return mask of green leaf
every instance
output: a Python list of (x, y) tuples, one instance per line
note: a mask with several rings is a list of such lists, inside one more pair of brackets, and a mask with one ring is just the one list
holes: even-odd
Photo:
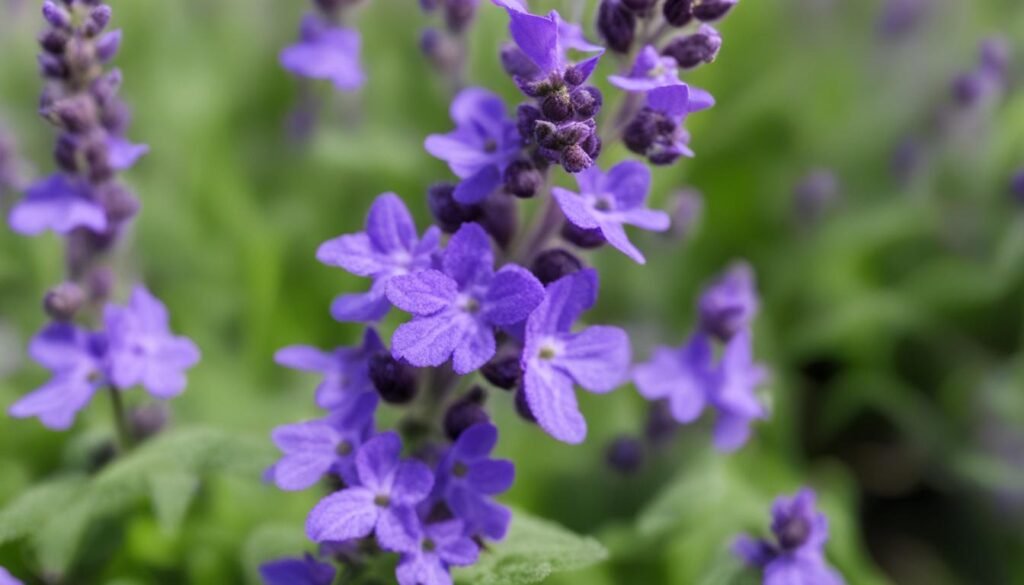
[(88, 481), (84, 476), (70, 475), (60, 477), (32, 487), (10, 503), (0, 513), (0, 544), (29, 535), (46, 519), (63, 509), (76, 495)]
[(154, 474), (149, 477), (150, 495), (154, 509), (162, 530), (168, 534), (175, 534), (178, 530), (197, 491), (200, 483), (200, 478), (194, 473), (186, 471), (172, 471)]
[(476, 565), (454, 571), (455, 578), (462, 583), (476, 585), (515, 585), (537, 583), (554, 573), (581, 569), (603, 561), (608, 557), (607, 549), (594, 539), (577, 535), (553, 523), (533, 517), (515, 510), (507, 539), (482, 552)]

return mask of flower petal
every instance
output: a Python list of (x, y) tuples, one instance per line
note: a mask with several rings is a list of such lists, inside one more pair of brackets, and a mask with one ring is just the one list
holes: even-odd
[(629, 210), (642, 207), (648, 195), (651, 184), (651, 171), (647, 165), (636, 161), (624, 161), (612, 167), (608, 172), (605, 178), (604, 188), (614, 196), (616, 203), (616, 208), (620, 210)]
[(612, 221), (602, 221), (600, 227), (601, 231), (608, 243), (639, 264), (645, 264), (646, 261), (642, 253), (628, 238), (622, 224)]
[(450, 239), (443, 258), (443, 266), (444, 272), (455, 280), (460, 290), (464, 290), (471, 285), (486, 282), (493, 273), (494, 256), (491, 242), (485, 230), (479, 225), (475, 223), (464, 223)]
[(484, 298), (481, 313), (482, 318), (489, 323), (497, 325), (510, 325), (525, 320), (529, 315), (544, 299), (544, 287), (531, 272), (517, 265), (509, 264), (497, 272)]
[(420, 547), (421, 531), (420, 522), (414, 509), (409, 506), (392, 506), (382, 510), (376, 529), (376, 536), (381, 548), (388, 551), (410, 553), (417, 552)]
[(584, 440), (587, 430), (586, 422), (579, 410), (573, 387), (573, 382), (567, 374), (556, 368), (533, 359), (524, 372), (524, 388), (528, 404), (539, 425), (554, 438), (570, 444), (579, 444)]
[(502, 182), (502, 175), (499, 166), (495, 164), (487, 164), (471, 175), (460, 181), (453, 193), (454, 199), (461, 204), (468, 205), (480, 203), (493, 193)]
[(508, 8), (511, 36), (522, 51), (545, 73), (558, 69), (561, 64), (558, 37), (558, 22), (553, 18), (540, 16)]
[(101, 205), (90, 198), (87, 188), (61, 174), (55, 174), (29, 186), (23, 199), (12, 208), (9, 217), (9, 222), (13, 230), (24, 235), (36, 235), (48, 229), (52, 230), (60, 234), (66, 234), (77, 228), (87, 228), (95, 232), (103, 232), (107, 227), (107, 219), (105, 209)]
[(496, 445), (498, 437), (498, 431), (495, 425), (487, 423), (477, 423), (461, 433), (451, 449), (456, 460), (466, 463), (470, 463), (487, 457)]
[(580, 386), (592, 392), (608, 392), (620, 386), (628, 374), (631, 352), (629, 337), (623, 329), (609, 326), (591, 326), (570, 337), (565, 346), (564, 352), (553, 360), (553, 364), (567, 371)]
[(512, 486), (515, 476), (515, 468), (511, 461), (503, 460), (486, 460), (477, 462), (470, 466), (466, 478), (467, 483), (477, 492), (487, 495), (495, 495), (505, 492)]
[(327, 372), (336, 367), (334, 355), (311, 346), (296, 345), (286, 347), (277, 351), (274, 356), (275, 362), (282, 366), (298, 370), (312, 372)]
[(354, 234), (345, 234), (322, 243), (318, 248), (316, 254), (317, 261), (327, 265), (339, 267), (355, 275), (367, 277), (380, 273), (388, 269), (389, 265), (383, 262), (372, 245), (369, 236), (363, 232)]
[(364, 293), (344, 294), (337, 297), (333, 300), (330, 309), (331, 314), (334, 319), (341, 322), (374, 322), (384, 317), (392, 307), (385, 294), (388, 279), (378, 279), (368, 291)]
[(373, 530), (378, 520), (381, 508), (375, 505), (373, 492), (364, 488), (351, 488), (335, 493), (324, 498), (315, 506), (308, 516), (306, 524), (307, 537), (316, 542), (332, 542), (345, 541), (368, 536)]
[(414, 505), (419, 503), (427, 497), (433, 487), (434, 477), (430, 467), (419, 461), (411, 460), (402, 462), (398, 465), (395, 475), (394, 483), (390, 493), (392, 502), (398, 505)]
[(405, 360), (416, 367), (429, 367), (438, 366), (446, 362), (469, 333), (475, 329), (473, 320), (464, 314), (451, 311), (447, 311), (428, 317), (417, 318), (398, 327), (392, 338), (392, 352), (396, 358)]
[(379, 195), (372, 205), (368, 213), (366, 227), (366, 233), (374, 249), (383, 254), (389, 254), (397, 252), (410, 252), (415, 246), (417, 237), (415, 225), (412, 217), (404, 203), (396, 194), (390, 192)]
[(566, 218), (572, 224), (583, 229), (592, 229), (599, 226), (598, 220), (593, 212), (592, 208), (587, 205), (583, 197), (580, 195), (559, 187), (552, 187), (551, 192)]
[(451, 278), (436, 270), (426, 270), (410, 274), (392, 277), (388, 282), (387, 291), (388, 300), (399, 309), (418, 316), (429, 316), (451, 306), (458, 294), (457, 283)]
[(74, 375), (58, 375), (41, 387), (17, 401), (8, 410), (9, 415), (15, 418), (38, 417), (45, 427), (55, 430), (66, 430), (72, 426), (78, 412), (90, 402), (97, 389), (97, 385)]
[[(597, 272), (593, 269), (586, 269), (567, 276), (547, 286), (544, 300), (531, 314), (527, 321), (526, 333), (527, 341), (537, 341), (542, 335), (558, 332), (568, 332), (578, 317), (596, 302), (597, 286)], [(524, 354), (532, 353), (528, 347)]]
[(399, 458), (401, 450), (401, 441), (396, 432), (387, 432), (378, 435), (368, 441), (361, 446), (356, 455), (356, 463), (359, 476), (363, 485), (372, 490), (384, 490), (389, 492), (394, 482), (396, 471), (399, 465)]
[(496, 340), (492, 329), (476, 320), (470, 320), (472, 326), (467, 329), (460, 342), (455, 348), (453, 355), (453, 370), (460, 375), (464, 375), (477, 370), (493, 358), (496, 352)]

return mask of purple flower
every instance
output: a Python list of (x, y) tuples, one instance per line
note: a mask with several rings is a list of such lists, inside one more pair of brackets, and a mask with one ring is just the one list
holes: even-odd
[(280, 489), (287, 490), (302, 490), (314, 485), (325, 473), (334, 472), (350, 485), (358, 482), (355, 465), (355, 455), (359, 447), (372, 436), (375, 409), (379, 398), (373, 393), (362, 393), (347, 412), (332, 413), (325, 419), (277, 427), (272, 434), (273, 441), (283, 453), (282, 457), (272, 468), (269, 474)]
[(425, 231), (422, 239), (418, 239), (414, 222), (403, 201), (392, 192), (379, 195), (370, 209), (367, 218), (365, 232), (343, 235), (322, 244), (317, 251), (317, 259), (324, 264), (340, 267), (353, 274), (373, 278), (373, 285), (367, 293), (341, 295), (332, 302), (331, 313), (338, 321), (376, 321), (385, 315), (390, 307), (385, 294), (388, 282), (395, 276), (426, 269), (432, 267), (432, 256), (439, 244), (440, 230), (433, 226)]
[(361, 39), (357, 31), (350, 29), (334, 26), (329, 22), (314, 15), (307, 15), (302, 22), (299, 42), (284, 49), (280, 55), (280, 62), (284, 68), (297, 75), (317, 79), (330, 80), (339, 91), (352, 91), (361, 87), (366, 80), (359, 63)]
[(730, 452), (742, 447), (750, 436), (750, 425), (753, 420), (766, 418), (767, 413), (757, 397), (755, 390), (767, 378), (767, 372), (763, 367), (753, 361), (752, 338), (749, 329), (744, 329), (732, 337), (725, 347), (719, 364), (715, 372), (715, 381), (710, 387), (709, 402), (714, 405), (718, 412), (714, 433), (714, 444), (720, 450)]
[(61, 173), (57, 173), (47, 178), (37, 181), (28, 187), (24, 199), (13, 207), (9, 216), (9, 222), (13, 230), (24, 235), (36, 235), (48, 229), (61, 234), (67, 234), (77, 228), (86, 228), (95, 232), (103, 232), (107, 227), (107, 215), (102, 205), (93, 199), (92, 191), (84, 181)]
[(540, 304), (544, 294), (541, 284), (528, 270), (509, 263), (496, 273), (492, 270), (494, 259), (490, 241), (486, 233), (477, 223), (463, 224), (450, 240), (441, 262), (441, 270), (431, 269), (393, 278), (387, 289), (388, 299), (397, 307), (414, 315), (414, 319), (398, 327), (392, 339), (392, 350), (396, 359), (404, 359), (416, 367), (438, 366), (453, 358), (454, 371), (462, 375), (479, 368), (494, 356), (496, 350), (495, 327), (514, 325), (522, 321)]
[(667, 400), (672, 418), (681, 423), (690, 423), (699, 417), (707, 402), (709, 388), (714, 381), (713, 356), (713, 349), (709, 340), (705, 335), (699, 333), (691, 337), (686, 345), (679, 349), (664, 347), (657, 347), (651, 361), (636, 367), (634, 374), (635, 383), (640, 394), (649, 400)]
[(598, 229), (610, 244), (637, 262), (642, 264), (646, 261), (641, 253), (629, 240), (623, 227), (627, 224), (654, 231), (664, 231), (669, 228), (670, 218), (666, 212), (645, 208), (644, 204), (650, 188), (651, 174), (648, 166), (634, 161), (625, 161), (614, 166), (605, 174), (596, 165), (576, 174), (576, 179), (580, 189), (579, 194), (557, 187), (552, 188), (552, 193), (569, 222), (584, 230)]
[(331, 585), (334, 581), (336, 574), (336, 569), (330, 564), (321, 562), (308, 553), (302, 558), (286, 558), (262, 564), (259, 568), (259, 573), (266, 585)]
[(486, 423), (478, 423), (463, 432), (442, 459), (438, 471), (438, 485), (434, 488), (441, 496), (455, 516), (465, 523), (466, 534), (470, 536), (483, 536), (495, 540), (504, 539), (511, 517), (510, 510), (491, 501), (490, 497), (507, 491), (514, 481), (515, 469), (511, 461), (490, 459), (490, 454), (497, 442), (498, 432), (496, 426)]
[(200, 354), (195, 344), (187, 338), (173, 335), (170, 330), (168, 314), (165, 306), (141, 285), (135, 287), (128, 305), (124, 306), (107, 305), (104, 312), (104, 322), (109, 344), (107, 357), (110, 382), (120, 390), (140, 383), (153, 396), (163, 399), (171, 398), (181, 393), (186, 385), (185, 370), (199, 362)]
[(145, 144), (139, 144), (133, 143), (123, 137), (112, 135), (107, 138), (107, 151), (108, 162), (112, 169), (120, 171), (129, 169), (143, 156), (149, 152), (149, 146)]
[(310, 513), (306, 524), (307, 536), (316, 542), (343, 541), (365, 537), (375, 532), (378, 543), (384, 550), (399, 551), (410, 551), (415, 545), (409, 526), (409, 517), (416, 517), (411, 509), (427, 497), (433, 485), (433, 475), (426, 465), (417, 461), (400, 461), (401, 441), (396, 433), (389, 432), (374, 437), (361, 446), (356, 455), (356, 472), (358, 483), (324, 498)]
[(9, 415), (16, 418), (38, 417), (44, 426), (54, 430), (65, 430), (73, 424), (76, 414), (88, 404), (97, 390), (105, 381), (103, 365), (107, 350), (106, 338), (102, 335), (89, 332), (67, 323), (54, 323), (45, 328), (33, 338), (29, 346), (29, 353), (35, 360), (53, 373), (51, 380), (38, 389), (22, 398), (10, 407)]
[(611, 75), (608, 79), (614, 85), (628, 92), (646, 92), (660, 87), (681, 84), (678, 75), (678, 66), (674, 58), (660, 55), (656, 48), (651, 45), (647, 45), (640, 51), (628, 76), (618, 75)]
[(517, 46), (537, 68), (537, 78), (556, 72), (562, 72), (568, 65), (566, 50), (573, 49), (588, 52), (598, 52), (595, 56), (573, 66), (578, 74), (578, 85), (584, 82), (591, 75), (599, 60), (604, 48), (589, 43), (584, 39), (580, 28), (564, 21), (556, 11), (552, 11), (546, 16), (540, 16), (527, 12), (525, 6), (517, 0), (492, 0), (493, 3), (506, 9), (510, 18), (510, 33)]
[(772, 523), (771, 528), (775, 538), (774, 542), (753, 538), (745, 535), (738, 538), (733, 547), (735, 554), (750, 565), (764, 569), (764, 585), (842, 585), (843, 578), (827, 564), (824, 555), (824, 546), (828, 538), (827, 518), (816, 510), (814, 491), (804, 488), (791, 498), (783, 497), (778, 498), (772, 508)]
[(544, 300), (527, 320), (522, 365), (524, 373), (524, 390), (528, 406), (540, 426), (553, 437), (564, 442), (576, 444), (584, 440), (587, 429), (586, 422), (579, 410), (574, 393), (574, 383), (591, 392), (606, 393), (617, 387), (626, 376), (630, 360), (630, 342), (624, 330), (608, 326), (590, 326), (574, 334), (570, 331), (577, 318), (596, 302), (597, 276), (593, 269), (587, 269), (564, 277), (548, 286)]
[(0, 566), (0, 585), (24, 585), (21, 581), (13, 577), (7, 570)]
[(396, 575), (399, 585), (452, 585), (452, 580), (449, 571), (449, 566), (467, 566), (476, 562), (479, 552), (477, 544), (464, 535), (465, 531), (461, 522), (453, 520), (444, 522), (428, 524), (415, 523), (415, 547), (403, 554), (396, 570)]
[(316, 404), (323, 409), (343, 412), (349, 410), (363, 395), (376, 393), (369, 375), (369, 361), (371, 357), (386, 350), (375, 329), (367, 328), (361, 345), (357, 347), (340, 347), (328, 352), (309, 346), (292, 346), (280, 349), (275, 355), (275, 360), (278, 364), (291, 368), (305, 371), (322, 373), (323, 378), (316, 391)]
[(698, 302), (699, 318), (701, 329), (723, 341), (727, 341), (738, 332), (748, 328), (759, 308), (759, 302), (753, 269), (745, 262), (735, 262), (726, 271), (705, 289)]
[(427, 151), (432, 155), (447, 162), (453, 172), (462, 180), (454, 191), (454, 198), (462, 204), (475, 204), (483, 200), (501, 184), (504, 171), (510, 163), (516, 160), (523, 145), (515, 121), (508, 117), (504, 104), (498, 96), (482, 88), (467, 88), (460, 92), (452, 103), (450, 114), (457, 128), (448, 134), (436, 134), (428, 136), (424, 144)]

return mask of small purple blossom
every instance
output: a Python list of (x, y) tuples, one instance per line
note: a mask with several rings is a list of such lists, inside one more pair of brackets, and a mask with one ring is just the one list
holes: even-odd
[(649, 400), (667, 400), (670, 412), (674, 420), (680, 423), (691, 423), (700, 416), (708, 400), (708, 390), (715, 380), (713, 349), (709, 339), (704, 335), (699, 333), (693, 336), (681, 349), (662, 347), (656, 348), (651, 361), (637, 366), (634, 372), (635, 383), (640, 394)]
[(651, 45), (646, 45), (639, 53), (628, 75), (611, 75), (608, 79), (614, 85), (628, 92), (645, 92), (664, 86), (681, 84), (678, 75), (678, 66), (674, 58), (660, 55), (656, 48)]
[(646, 165), (633, 161), (625, 161), (618, 164), (605, 173), (595, 165), (575, 175), (580, 190), (579, 194), (557, 187), (552, 188), (552, 193), (569, 222), (579, 228), (586, 230), (598, 229), (610, 244), (640, 264), (646, 263), (643, 255), (629, 240), (623, 227), (628, 224), (652, 231), (664, 231), (669, 228), (670, 218), (665, 212), (644, 207), (651, 183), (651, 173)]
[(715, 381), (710, 386), (709, 401), (718, 411), (713, 437), (715, 446), (722, 451), (731, 452), (743, 446), (750, 436), (750, 425), (754, 420), (766, 418), (767, 412), (757, 397), (756, 388), (767, 379), (767, 371), (753, 360), (753, 343), (751, 333), (746, 328), (732, 337), (726, 345), (715, 373)]
[(509, 117), (501, 97), (481, 88), (468, 88), (461, 91), (453, 101), (450, 112), (457, 129), (447, 134), (436, 134), (428, 136), (424, 144), (427, 151), (432, 155), (447, 162), (453, 172), (462, 180), (454, 191), (454, 198), (461, 204), (476, 204), (488, 197), (502, 182), (504, 170), (518, 157), (523, 144), (514, 120)]
[(374, 532), (381, 548), (392, 551), (410, 551), (415, 545), (409, 525), (416, 517), (412, 508), (428, 497), (434, 482), (433, 475), (428, 467), (419, 461), (400, 461), (401, 441), (396, 433), (389, 432), (374, 437), (361, 446), (356, 454), (356, 483), (321, 500), (308, 516), (306, 527), (307, 535), (315, 542), (339, 542), (365, 537)]
[(0, 585), (24, 585), (21, 581), (15, 578), (4, 568), (0, 566)]
[(172, 335), (169, 326), (169, 319), (166, 307), (143, 286), (136, 286), (127, 306), (107, 305), (104, 312), (104, 322), (109, 345), (107, 357), (110, 383), (120, 389), (140, 384), (156, 398), (167, 399), (179, 395), (186, 386), (185, 370), (193, 366), (199, 361), (200, 353), (195, 344), (188, 338)]
[(511, 461), (491, 459), (490, 454), (497, 442), (498, 430), (493, 424), (479, 423), (464, 431), (444, 456), (439, 465), (435, 490), (445, 502), (454, 515), (465, 523), (466, 534), (470, 536), (482, 536), (495, 540), (504, 538), (512, 515), (508, 509), (493, 502), (490, 497), (507, 491), (514, 481), (515, 469)]
[(315, 557), (307, 553), (303, 558), (286, 558), (264, 563), (259, 568), (260, 575), (266, 585), (331, 585), (334, 581), (336, 574), (336, 569), (330, 564), (318, 561)]
[(360, 88), (365, 82), (365, 76), (359, 63), (361, 42), (360, 34), (355, 30), (336, 26), (320, 17), (312, 14), (305, 16), (301, 25), (299, 42), (283, 49), (280, 55), (281, 65), (290, 72), (300, 76), (331, 81), (339, 91), (353, 91)]
[(361, 345), (356, 347), (338, 347), (329, 353), (310, 346), (291, 346), (283, 348), (275, 354), (275, 361), (281, 365), (298, 370), (321, 373), (323, 377), (316, 390), (316, 404), (321, 408), (333, 411), (348, 411), (364, 394), (373, 394), (375, 389), (369, 374), (369, 361), (371, 357), (386, 350), (375, 329), (369, 327), (365, 332)]
[(461, 522), (456, 520), (427, 524), (414, 523), (414, 541), (416, 545), (403, 554), (396, 570), (396, 575), (399, 585), (451, 585), (453, 581), (449, 573), (450, 566), (467, 566), (475, 563), (479, 554), (479, 548), (473, 540), (464, 535), (465, 531)]
[(804, 488), (791, 498), (779, 497), (772, 507), (772, 523), (773, 541), (757, 539), (745, 535), (738, 538), (733, 545), (734, 554), (750, 565), (764, 570), (764, 585), (842, 585), (844, 581), (840, 575), (827, 564), (824, 554), (824, 547), (828, 537), (827, 518), (816, 510), (816, 497), (812, 490)]
[(536, 76), (541, 77), (554, 72), (562, 72), (569, 64), (567, 50), (571, 49), (587, 53), (598, 53), (574, 66), (582, 75), (579, 83), (583, 83), (591, 74), (604, 50), (602, 46), (591, 44), (585, 39), (579, 26), (563, 20), (557, 11), (551, 11), (546, 17), (529, 13), (524, 4), (516, 0), (491, 0), (495, 5), (505, 8), (510, 18), (510, 32), (514, 41), (519, 48), (536, 67)]
[(723, 341), (727, 341), (738, 332), (749, 327), (757, 313), (759, 305), (754, 272), (750, 265), (745, 262), (735, 262), (729, 268), (705, 289), (698, 302), (699, 320), (701, 329)]
[(689, 147), (690, 136), (683, 125), (688, 114), (711, 107), (715, 101), (706, 91), (683, 84), (655, 87), (647, 92), (646, 105), (626, 127), (623, 137), (624, 142), (631, 151), (646, 157), (654, 164), (663, 165), (674, 163), (680, 156), (692, 157), (694, 153)]
[(27, 189), (25, 197), (12, 208), (9, 217), (9, 222), (13, 230), (24, 235), (37, 235), (48, 229), (60, 234), (65, 235), (78, 228), (86, 228), (95, 232), (101, 232), (107, 229), (107, 217), (105, 209), (94, 197), (88, 184), (73, 176), (58, 173), (32, 183)]
[(273, 441), (283, 454), (282, 458), (273, 466), (268, 475), (278, 487), (284, 490), (303, 490), (313, 485), (328, 473), (335, 473), (350, 485), (358, 482), (355, 464), (356, 451), (373, 435), (374, 414), (379, 398), (374, 394), (363, 392), (348, 411), (332, 413), (324, 419), (277, 427), (272, 434)]
[(545, 299), (528, 318), (525, 331), (525, 345), (522, 357), (525, 397), (530, 410), (541, 427), (557, 440), (573, 444), (583, 442), (588, 428), (577, 404), (574, 388), (577, 384), (590, 392), (607, 393), (619, 386), (626, 376), (630, 360), (630, 341), (624, 330), (608, 326), (590, 326), (576, 333), (570, 331), (579, 316), (596, 302), (597, 276), (593, 269), (587, 269), (561, 278), (547, 287)]
[(476, 223), (466, 223), (452, 236), (441, 262), (440, 270), (431, 269), (393, 278), (388, 285), (387, 298), (397, 307), (414, 315), (414, 319), (398, 328), (392, 340), (392, 350), (395, 357), (420, 367), (441, 365), (452, 358), (455, 373), (465, 374), (478, 369), (494, 356), (496, 350), (495, 327), (514, 325), (526, 319), (543, 298), (543, 287), (527, 269), (509, 263), (497, 272), (493, 270), (494, 257), (490, 241), (485, 231)]
[(377, 197), (369, 211), (364, 232), (339, 236), (322, 244), (317, 251), (317, 259), (324, 264), (339, 267), (355, 275), (373, 278), (373, 284), (367, 293), (339, 295), (332, 304), (331, 312), (336, 320), (364, 322), (378, 320), (388, 312), (390, 305), (386, 297), (387, 284), (393, 277), (426, 269), (432, 267), (432, 257), (439, 244), (440, 230), (435, 226), (428, 228), (419, 240), (412, 217), (402, 200), (393, 193), (386, 193)]

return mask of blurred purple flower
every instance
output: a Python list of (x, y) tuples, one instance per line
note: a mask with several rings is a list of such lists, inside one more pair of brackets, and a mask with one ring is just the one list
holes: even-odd
[(623, 227), (628, 224), (652, 231), (666, 231), (670, 225), (670, 217), (663, 211), (643, 207), (650, 188), (651, 176), (650, 169), (644, 164), (633, 161), (625, 161), (618, 164), (605, 173), (595, 165), (576, 174), (576, 179), (580, 190), (579, 194), (557, 187), (552, 188), (552, 193), (569, 222), (584, 230), (598, 229), (610, 244), (640, 264), (646, 263), (644, 256), (629, 240)]
[(48, 229), (60, 234), (65, 235), (78, 228), (87, 228), (95, 232), (103, 232), (107, 227), (107, 214), (102, 204), (95, 200), (91, 189), (85, 182), (73, 176), (58, 173), (32, 183), (26, 190), (25, 197), (12, 208), (9, 217), (9, 222), (13, 230), (24, 235), (36, 235)]
[(497, 442), (498, 430), (493, 424), (479, 423), (465, 430), (444, 456), (439, 464), (435, 492), (439, 493), (455, 516), (464, 522), (466, 536), (481, 536), (496, 540), (504, 538), (512, 515), (508, 509), (493, 502), (490, 497), (507, 491), (514, 481), (515, 469), (512, 461), (491, 459), (490, 454)]
[(462, 224), (450, 241), (441, 262), (441, 270), (426, 270), (392, 278), (387, 289), (388, 299), (397, 307), (414, 315), (414, 319), (398, 327), (392, 339), (392, 352), (397, 359), (404, 359), (416, 367), (438, 366), (452, 358), (455, 373), (465, 374), (476, 370), (493, 357), (496, 351), (495, 328), (514, 324), (524, 321), (543, 299), (543, 288), (531, 272), (514, 264), (507, 264), (495, 274), (493, 270), (494, 257), (491, 243), (486, 233), (477, 223)]
[(646, 92), (659, 87), (682, 84), (678, 76), (678, 66), (674, 58), (660, 55), (656, 48), (652, 45), (647, 45), (639, 53), (628, 75), (612, 75), (607, 78), (615, 86), (628, 92)]
[(698, 302), (700, 329), (726, 342), (738, 332), (749, 327), (759, 308), (759, 300), (756, 288), (754, 272), (751, 266), (745, 262), (735, 262), (721, 275), (705, 289)]
[(322, 374), (323, 378), (316, 390), (316, 404), (321, 408), (333, 411), (344, 412), (350, 409), (363, 395), (376, 393), (369, 375), (369, 361), (371, 357), (387, 350), (374, 328), (366, 328), (361, 346), (354, 347), (339, 347), (329, 352), (322, 351), (314, 347), (298, 345), (283, 348), (275, 354), (275, 360), (278, 364), (294, 369)]
[(524, 4), (516, 0), (492, 0), (493, 3), (506, 9), (510, 18), (510, 32), (514, 41), (519, 48), (537, 68), (536, 78), (542, 77), (554, 72), (562, 72), (569, 65), (567, 48), (597, 54), (573, 66), (579, 74), (579, 81), (576, 85), (586, 82), (604, 51), (603, 47), (589, 43), (583, 36), (581, 27), (565, 22), (556, 11), (551, 11), (546, 17), (529, 13)]
[(726, 452), (735, 451), (745, 444), (750, 434), (750, 426), (753, 420), (766, 418), (767, 414), (764, 407), (758, 399), (755, 389), (767, 379), (767, 371), (753, 360), (752, 336), (748, 329), (744, 329), (732, 337), (726, 345), (714, 375), (715, 379), (711, 385), (708, 400), (717, 409), (717, 418), (714, 431), (714, 443), (717, 448)]
[(634, 373), (635, 384), (640, 394), (650, 401), (667, 400), (670, 412), (674, 420), (680, 423), (691, 423), (700, 416), (708, 400), (709, 388), (715, 381), (713, 348), (707, 336), (698, 332), (681, 348), (670, 348), (662, 346), (655, 349), (652, 360), (636, 367)]
[(13, 577), (7, 570), (0, 566), (0, 585), (24, 585), (21, 581)]
[(714, 103), (714, 99), (705, 91), (682, 84), (658, 87), (648, 91), (646, 105), (626, 127), (623, 139), (627, 147), (632, 151), (647, 157), (654, 164), (663, 165), (670, 164), (682, 156), (692, 157), (695, 153), (688, 147), (690, 136), (683, 125), (688, 114), (710, 108)]
[(524, 390), (528, 406), (540, 426), (553, 437), (566, 443), (577, 444), (584, 440), (587, 430), (586, 422), (579, 410), (574, 391), (575, 383), (592, 392), (605, 393), (617, 388), (626, 377), (631, 354), (629, 338), (623, 329), (607, 326), (590, 326), (574, 334), (570, 331), (577, 317), (596, 303), (597, 275), (593, 269), (587, 269), (562, 278), (547, 287), (545, 299), (527, 319), (522, 365), (524, 373)]
[(311, 78), (331, 81), (339, 91), (353, 91), (360, 88), (365, 82), (365, 77), (359, 62), (361, 40), (358, 31), (337, 26), (315, 15), (310, 14), (303, 18), (299, 42), (283, 49), (280, 55), (280, 62), (284, 68), (297, 75)]
[(1024, 168), (1023, 168), (1016, 171), (1011, 178), (1010, 183), (1010, 190), (1016, 201), (1021, 204), (1024, 204)]
[(367, 293), (339, 295), (332, 304), (331, 312), (335, 319), (341, 321), (377, 321), (388, 312), (390, 305), (386, 297), (387, 283), (395, 276), (423, 270), (432, 266), (432, 256), (439, 244), (440, 230), (434, 225), (425, 231), (422, 239), (418, 238), (412, 217), (401, 198), (393, 193), (385, 193), (377, 197), (369, 211), (364, 232), (339, 236), (322, 244), (317, 251), (317, 259), (324, 264), (339, 267), (355, 275), (373, 278), (373, 284)]
[(336, 574), (336, 569), (330, 564), (321, 562), (308, 553), (302, 558), (289, 558), (277, 560), (262, 564), (259, 568), (259, 573), (266, 585), (331, 585), (334, 581)]
[(396, 574), (399, 585), (452, 585), (452, 580), (449, 571), (449, 566), (467, 566), (476, 562), (480, 549), (473, 540), (465, 536), (462, 523), (456, 520), (437, 523), (425, 524), (414, 523), (414, 535), (415, 546), (403, 554), (396, 570)]

